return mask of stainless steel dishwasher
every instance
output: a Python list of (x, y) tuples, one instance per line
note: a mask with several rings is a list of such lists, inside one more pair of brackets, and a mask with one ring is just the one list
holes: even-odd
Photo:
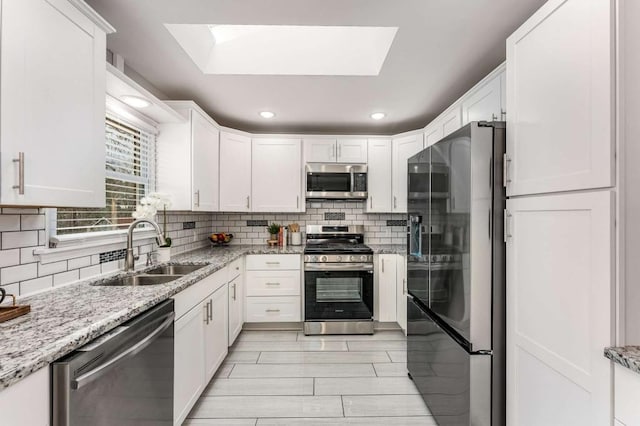
[(174, 308), (173, 300), (168, 300), (148, 310), (54, 363), (52, 367), (52, 426), (169, 425), (173, 424)]

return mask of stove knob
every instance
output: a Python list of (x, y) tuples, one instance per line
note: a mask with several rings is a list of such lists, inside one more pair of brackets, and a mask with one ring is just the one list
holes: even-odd
[(366, 255), (362, 255), (361, 257), (360, 255), (360, 259), (362, 262), (366, 262), (367, 261), (367, 257)]
[(311, 262), (316, 262), (318, 261), (318, 257), (316, 256), (311, 256)]
[(350, 256), (349, 257), (349, 261), (353, 262), (356, 261), (356, 257), (352, 255)]
[(447, 262), (450, 262), (451, 260), (451, 256), (447, 255), (445, 256), (443, 256), (443, 260)]
[(342, 256), (338, 256), (340, 255), (336, 256), (336, 262), (341, 262), (342, 260)]
[(327, 256), (321, 256), (320, 261), (323, 262), (327, 262), (328, 259)]
[(434, 255), (433, 257), (432, 255), (431, 261), (434, 262), (438, 262), (438, 256)]

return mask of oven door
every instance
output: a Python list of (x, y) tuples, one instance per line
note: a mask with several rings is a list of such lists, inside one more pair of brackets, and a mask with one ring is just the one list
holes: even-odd
[(305, 321), (335, 320), (371, 320), (373, 316), (373, 266), (369, 264), (305, 264)]

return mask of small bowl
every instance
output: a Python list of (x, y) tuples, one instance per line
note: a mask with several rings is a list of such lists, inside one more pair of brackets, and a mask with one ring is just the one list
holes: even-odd
[(222, 241), (216, 241), (212, 240), (210, 236), (208, 238), (210, 242), (213, 246), (221, 246), (228, 245), (233, 239), (233, 234), (225, 234), (230, 237), (229, 241), (228, 242)]

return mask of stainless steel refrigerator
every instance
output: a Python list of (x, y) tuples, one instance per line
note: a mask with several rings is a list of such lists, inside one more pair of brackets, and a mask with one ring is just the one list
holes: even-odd
[(501, 122), (472, 122), (408, 160), (408, 250), (407, 269), (408, 287), (407, 364), (409, 373), (433, 415), (440, 426), (500, 426), (505, 424), (505, 247), (503, 237), (503, 214), (505, 207), (505, 193), (503, 183), (503, 159), (505, 147), (505, 125)]

